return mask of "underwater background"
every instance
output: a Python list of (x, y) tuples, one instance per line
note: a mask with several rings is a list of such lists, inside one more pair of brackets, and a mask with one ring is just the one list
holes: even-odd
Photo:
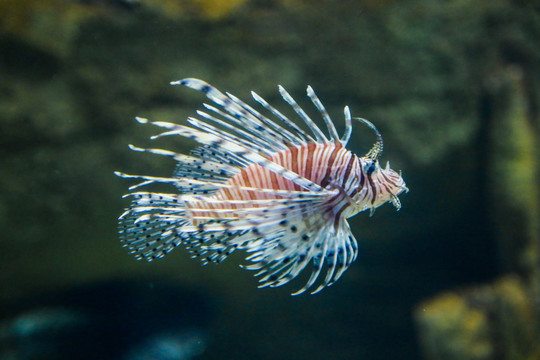
[[(403, 359), (540, 359), (540, 184), (539, 175), (540, 103), (540, 2), (529, 0), (356, 0), (0, 0), (0, 360), (23, 359)], [(311, 84), (342, 132), (344, 105), (350, 106), (353, 115), (371, 120), (386, 140), (382, 163), (390, 161), (394, 169), (401, 169), (410, 192), (401, 196), (402, 209), (398, 212), (387, 204), (370, 217), (364, 212), (348, 220), (359, 243), (359, 257), (336, 284), (317, 295), (289, 296), (297, 286), (257, 290), (257, 279), (237, 266), (244, 260), (236, 254), (219, 266), (202, 266), (181, 249), (156, 262), (136, 261), (117, 240), (117, 218), (130, 201), (121, 197), (133, 183), (113, 176), (114, 170), (168, 176), (175, 170), (172, 160), (130, 151), (126, 145), (149, 146), (156, 129), (136, 124), (134, 116), (185, 124), (206, 99), (200, 93), (168, 85), (170, 81), (195, 76), (246, 100), (253, 89), (272, 104), (282, 104), (276, 85), (282, 84), (306, 109), (310, 108), (304, 89)], [(349, 149), (358, 154), (368, 152), (374, 140), (371, 131), (356, 125)], [(178, 138), (162, 140), (154, 146), (186, 153), (193, 145)]]

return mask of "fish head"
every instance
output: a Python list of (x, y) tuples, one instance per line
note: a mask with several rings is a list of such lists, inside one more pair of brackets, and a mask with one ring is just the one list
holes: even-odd
[(371, 196), (363, 196), (358, 198), (357, 202), (368, 202), (363, 204), (364, 209), (370, 208), (372, 211), (386, 202), (390, 202), (399, 210), (401, 206), (398, 196), (405, 191), (408, 192), (408, 189), (402, 176), (400, 171), (396, 171), (390, 168), (390, 164), (388, 161), (385, 168), (381, 167), (378, 160), (368, 157), (364, 157), (360, 159), (362, 175), (366, 177), (366, 181), (363, 186), (371, 193)]

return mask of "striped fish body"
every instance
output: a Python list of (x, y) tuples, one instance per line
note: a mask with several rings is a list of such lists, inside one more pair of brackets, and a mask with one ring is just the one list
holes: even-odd
[[(346, 180), (350, 177), (357, 176), (359, 163), (358, 158), (339, 144), (316, 144), (312, 143), (304, 146), (292, 146), (288, 149), (277, 153), (270, 157), (269, 160), (307, 179), (324, 188), (328, 186), (335, 179), (341, 179), (339, 186), (343, 186), (345, 183), (354, 184)], [(252, 200), (277, 199), (283, 197), (277, 194), (273, 194), (243, 190), (244, 187), (287, 190), (300, 192), (303, 188), (290, 180), (286, 179), (264, 167), (257, 164), (251, 164), (229, 179), (228, 184), (239, 189), (221, 189), (213, 196), (221, 200), (246, 200), (249, 205), (253, 205)], [(231, 202), (231, 208), (240, 207)], [(206, 205), (212, 207), (211, 202)]]
[[(326, 274), (313, 294), (335, 282), (357, 257), (357, 245), (346, 219), (361, 211), (374, 209), (389, 201), (400, 209), (398, 195), (407, 189), (401, 175), (391, 169), (379, 167), (378, 157), (382, 151), (382, 138), (376, 128), (366, 120), (358, 118), (376, 132), (377, 142), (366, 156), (358, 157), (345, 148), (351, 133), (350, 111), (345, 107), (346, 128), (344, 137), (340, 138), (324, 107), (309, 86), (308, 95), (323, 117), (328, 128), (328, 137), (307, 115), (281, 86), (280, 93), (305, 123), (312, 133), (308, 134), (253, 92), (254, 99), (279, 120), (272, 120), (230, 94), (225, 94), (201, 80), (185, 79), (174, 83), (201, 91), (219, 107), (204, 104), (208, 112), (198, 112), (206, 121), (190, 118), (191, 127), (163, 122), (151, 123), (167, 130), (155, 137), (177, 135), (192, 138), (203, 145), (188, 156), (161, 149), (143, 149), (131, 146), (134, 151), (144, 151), (173, 158), (180, 163), (173, 177), (163, 178), (116, 173), (121, 177), (143, 179), (131, 189), (156, 183), (166, 183), (176, 186), (180, 194), (136, 192), (126, 195), (133, 198), (132, 204), (119, 219), (120, 238), (137, 258), (151, 260), (162, 257), (181, 243), (204, 263), (224, 261), (235, 249), (245, 251), (250, 262), (245, 268), (257, 271), (261, 287), (283, 285), (297, 277), (308, 265), (312, 265), (311, 275), (304, 286), (294, 294), (302, 293), (313, 286), (325, 270)], [(149, 123), (147, 119), (137, 118), (140, 123)]]

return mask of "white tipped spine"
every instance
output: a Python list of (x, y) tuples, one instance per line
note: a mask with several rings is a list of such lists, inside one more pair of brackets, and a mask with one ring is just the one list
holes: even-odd
[(345, 147), (350, 139), (352, 131), (352, 119), (350, 110), (348, 106), (345, 106), (344, 110), (345, 122), (345, 130), (342, 138), (341, 139), (341, 144)]
[(296, 102), (292, 96), (287, 92), (283, 86), (279, 85), (278, 86), (279, 91), (283, 98), (295, 111), (306, 124), (310, 128), (314, 134), (318, 142), (323, 143), (328, 143), (329, 141), (321, 130), (305, 112)]
[(307, 86), (307, 94), (321, 114), (329, 132), (330, 136), (334, 142), (339, 142), (340, 140), (335, 127), (329, 115), (324, 106), (320, 100), (311, 86)]

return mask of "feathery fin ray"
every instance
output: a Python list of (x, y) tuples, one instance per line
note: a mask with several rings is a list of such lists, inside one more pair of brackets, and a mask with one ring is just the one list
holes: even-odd
[[(251, 96), (273, 119), (263, 114), (230, 93), (224, 93), (202, 80), (187, 78), (170, 84), (185, 86), (204, 93), (216, 106), (203, 104), (205, 111), (197, 110), (200, 119), (189, 117), (188, 121), (192, 127), (161, 121), (152, 122), (145, 118), (135, 117), (140, 124), (151, 124), (165, 129), (162, 133), (152, 136), (152, 140), (167, 136), (178, 135), (192, 139), (202, 144), (188, 155), (157, 148), (145, 148), (129, 145), (130, 150), (173, 158), (178, 164), (173, 177), (133, 175), (115, 171), (116, 176), (142, 181), (130, 187), (130, 191), (156, 183), (171, 184), (180, 191), (176, 194), (137, 191), (126, 195), (132, 199), (131, 206), (119, 217), (119, 232), (122, 242), (136, 258), (150, 261), (161, 258), (178, 246), (184, 245), (194, 258), (199, 258), (203, 264), (221, 262), (237, 249), (247, 253), (245, 269), (256, 271), (260, 287), (278, 287), (290, 282), (311, 265), (311, 273), (306, 283), (292, 295), (299, 295), (309, 290), (313, 294), (336, 282), (357, 257), (358, 245), (345, 218), (369, 208), (371, 216), (375, 208), (388, 201), (399, 210), (401, 206), (398, 195), (407, 189), (401, 177), (387, 165), (385, 169), (380, 168), (377, 161), (383, 150), (382, 136), (374, 125), (365, 119), (357, 118), (375, 132), (377, 140), (366, 156), (360, 159), (345, 149), (352, 133), (352, 119), (349, 107), (344, 107), (345, 131), (340, 138), (325, 107), (309, 85), (306, 90), (308, 97), (322, 116), (328, 135), (323, 132), (281, 85), (278, 92), (310, 130), (305, 131), (253, 91)], [(307, 171), (312, 167), (318, 171)]]

